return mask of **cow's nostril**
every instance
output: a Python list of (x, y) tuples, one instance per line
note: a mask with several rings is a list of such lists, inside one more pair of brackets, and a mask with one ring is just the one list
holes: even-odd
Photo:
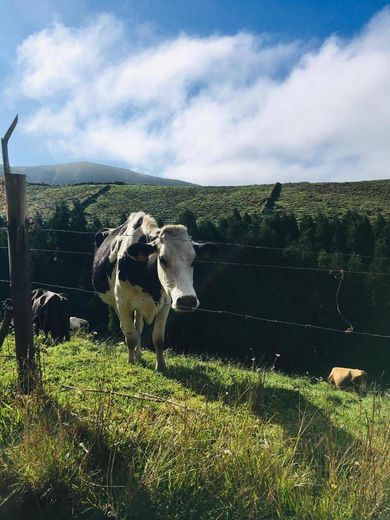
[(175, 308), (180, 311), (191, 311), (196, 309), (198, 304), (197, 298), (194, 296), (182, 296), (182, 297), (177, 298)]

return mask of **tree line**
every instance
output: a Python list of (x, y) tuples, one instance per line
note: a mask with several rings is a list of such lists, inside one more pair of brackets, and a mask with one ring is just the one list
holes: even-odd
[[(194, 272), (194, 282), (202, 308), (226, 310), (266, 318), (347, 330), (351, 323), (356, 331), (367, 331), (380, 334), (389, 334), (390, 276), (390, 219), (379, 214), (374, 221), (352, 210), (342, 216), (332, 217), (322, 214), (297, 220), (294, 215), (268, 211), (258, 215), (241, 214), (236, 210), (216, 223), (206, 219), (197, 219), (193, 212), (184, 210), (177, 222), (186, 225), (193, 239), (262, 247), (250, 248), (220, 244), (220, 253), (213, 263), (197, 263)], [(290, 372), (307, 372), (323, 375), (334, 365), (359, 367), (378, 377), (389, 378), (390, 354), (390, 340), (355, 335), (348, 332), (335, 333), (206, 313), (177, 314), (171, 311), (167, 328), (167, 345), (178, 351), (221, 356), (256, 365), (271, 365), (277, 357), (276, 367)], [(125, 214), (116, 222), (102, 222), (88, 219), (81, 204), (74, 201), (72, 208), (63, 203), (57, 205), (51, 218), (36, 216), (30, 230), (31, 264), (31, 279), (35, 282), (81, 288), (92, 290), (91, 281), (92, 255), (64, 253), (60, 251), (77, 251), (81, 253), (94, 253), (93, 232), (105, 226), (115, 226), (126, 219)], [(92, 294), (67, 290), (73, 315), (86, 318), (101, 335), (113, 334), (119, 331), (115, 316)], [(6, 249), (0, 249), (0, 279), (8, 279), (8, 265)], [(44, 230), (55, 229), (90, 232), (84, 235)], [(1, 284), (1, 299), (10, 296), (7, 284)], [(6, 232), (0, 235), (0, 246), (7, 244)], [(224, 261), (233, 264), (255, 264), (259, 266), (223, 265)], [(33, 249), (49, 249), (55, 252), (40, 252)], [(340, 270), (345, 270), (342, 282)], [(315, 270), (294, 269), (303, 267)]]

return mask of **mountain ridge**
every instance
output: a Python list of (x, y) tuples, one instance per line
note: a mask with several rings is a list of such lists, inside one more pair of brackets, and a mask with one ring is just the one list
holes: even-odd
[(83, 183), (108, 183), (123, 182), (127, 184), (159, 185), (168, 186), (193, 186), (194, 184), (176, 179), (169, 179), (140, 173), (129, 169), (85, 161), (80, 161), (76, 162), (31, 166), (14, 166), (10, 168), (12, 172), (26, 175), (27, 182), (54, 185), (69, 185)]

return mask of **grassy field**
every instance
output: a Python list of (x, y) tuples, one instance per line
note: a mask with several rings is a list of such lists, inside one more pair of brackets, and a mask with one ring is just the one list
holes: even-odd
[[(195, 212), (198, 217), (210, 218), (216, 220), (232, 212), (234, 208), (254, 214), (260, 212), (266, 198), (270, 192), (273, 186), (266, 185), (235, 187), (208, 187), (123, 185), (92, 185), (57, 186), (28, 185), (27, 192), (29, 215), (34, 216), (37, 212), (47, 217), (53, 212), (55, 205), (63, 201), (70, 205), (75, 199), (85, 205), (86, 211), (91, 217), (97, 216), (102, 221), (107, 220), (111, 223), (116, 224), (124, 214), (141, 210), (151, 213), (165, 221), (173, 222), (181, 212), (187, 208)], [(6, 202), (3, 188), (0, 184), (0, 214), (6, 214)], [(105, 186), (105, 190), (99, 195)]]
[[(87, 185), (53, 186), (29, 185), (27, 191), (29, 213), (32, 217), (38, 212), (46, 216), (51, 214), (56, 204), (62, 200), (69, 204), (75, 199), (84, 204), (88, 215), (116, 225), (126, 213), (142, 210), (149, 212), (167, 222), (173, 222), (184, 209), (191, 209), (198, 218), (206, 218), (216, 221), (232, 213), (235, 208), (242, 213), (257, 214), (261, 212), (266, 198), (270, 195), (273, 185), (232, 186), (214, 187), (119, 185)], [(350, 209), (366, 214), (372, 219), (379, 213), (386, 215), (390, 214), (390, 207), (388, 203), (390, 195), (390, 180), (342, 183), (290, 183), (282, 185), (280, 197), (276, 202), (274, 210), (291, 212), (300, 217), (307, 215), (314, 215), (321, 212), (331, 215), (341, 215)], [(0, 184), (0, 213), (4, 215), (6, 211), (4, 191)]]
[[(50, 186), (28, 185), (29, 214), (33, 215), (37, 212), (47, 215), (51, 213), (56, 203), (62, 200), (70, 204), (74, 199), (84, 203), (88, 214), (117, 224), (124, 214), (140, 210), (150, 212), (165, 221), (174, 221), (184, 209), (190, 209), (200, 218), (207, 218), (215, 221), (232, 213), (234, 209), (251, 214), (260, 213), (266, 198), (270, 195), (273, 185), (261, 185), (229, 187), (182, 187), (130, 185), (111, 185), (99, 195), (102, 185), (58, 186)], [(350, 209), (366, 214), (373, 219), (378, 213), (390, 214), (390, 207), (388, 203), (390, 196), (390, 180), (347, 183), (291, 183), (282, 185), (280, 197), (277, 201), (274, 209), (291, 212), (300, 217), (304, 215), (314, 215), (321, 212), (331, 215), (341, 215)], [(5, 201), (0, 192), (0, 212), (5, 213)]]
[[(24, 398), (15, 392), (15, 360), (3, 356), (0, 368), (1, 399), (0, 404), (0, 518), (4, 520), (20, 518), (147, 519), (239, 519), (354, 520), (390, 518), (389, 400), (372, 394), (360, 400), (356, 394), (332, 391), (326, 383), (311, 385), (309, 379), (288, 377), (271, 371), (248, 370), (216, 360), (205, 361), (168, 353), (168, 371), (164, 376), (153, 371), (154, 354), (145, 350), (141, 364), (129, 367), (123, 344), (95, 344), (86, 339), (76, 339), (63, 345), (43, 348), (41, 357), (43, 380), (42, 394)], [(13, 346), (11, 339), (3, 354), (12, 354)], [(80, 390), (65, 389), (69, 384)]]
[(314, 215), (319, 212), (331, 215), (342, 215), (348, 210), (353, 210), (368, 215), (371, 219), (380, 213), (386, 215), (390, 215), (390, 206), (388, 202), (390, 195), (390, 180), (381, 180), (379, 181), (372, 181), (337, 183), (289, 183), (283, 185), (281, 195), (276, 204), (276, 209), (283, 210), (293, 213), (299, 217), (306, 215)]
[(234, 208), (254, 214), (260, 212), (266, 198), (273, 187), (266, 185), (234, 187), (193, 187), (133, 186), (119, 186), (113, 185), (110, 190), (88, 207), (88, 213), (93, 216), (105, 215), (110, 221), (117, 220), (119, 216), (141, 210), (149, 212), (167, 222), (173, 222), (184, 209), (189, 209), (195, 213), (198, 218), (207, 218), (213, 220), (217, 220), (231, 213)]

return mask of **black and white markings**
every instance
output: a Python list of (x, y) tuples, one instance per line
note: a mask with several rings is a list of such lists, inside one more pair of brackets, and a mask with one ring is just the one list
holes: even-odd
[(117, 313), (129, 352), (129, 362), (134, 362), (136, 349), (140, 347), (140, 336), (143, 328), (138, 324), (144, 321), (150, 324), (154, 321), (153, 340), (156, 351), (156, 367), (159, 371), (166, 369), (163, 351), (165, 327), (170, 305), (176, 311), (194, 311), (199, 304), (193, 284), (193, 264), (197, 255), (203, 258), (210, 258), (218, 251), (214, 244), (196, 244), (191, 241), (186, 227), (181, 225), (166, 225), (159, 228), (153, 217), (142, 212), (132, 213), (124, 224), (112, 230), (103, 230), (96, 235), (96, 249), (92, 277), (94, 286), (103, 301), (113, 307)]

